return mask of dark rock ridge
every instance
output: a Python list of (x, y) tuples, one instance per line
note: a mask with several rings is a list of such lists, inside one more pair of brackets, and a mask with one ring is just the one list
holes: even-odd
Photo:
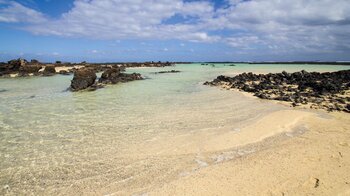
[[(33, 75), (40, 76), (51, 76), (55, 74), (60, 74), (67, 75), (71, 73), (82, 67), (86, 67), (95, 70), (95, 72), (102, 72), (107, 70), (111, 68), (118, 68), (122, 70), (128, 67), (159, 67), (172, 66), (176, 64), (169, 62), (156, 62), (132, 63), (89, 63), (85, 62), (77, 63), (73, 63), (57, 61), (53, 64), (42, 63), (34, 59), (29, 62), (24, 59), (16, 59), (6, 62), (8, 63), (0, 62), (0, 76), (8, 77), (12, 74), (16, 74), (21, 77), (29, 76)], [(57, 72), (53, 70), (58, 67), (65, 68), (67, 69)], [(46, 70), (41, 71), (43, 66)]]
[(274, 73), (264, 74), (243, 73), (233, 77), (219, 76), (211, 82), (205, 82), (204, 85), (219, 86), (229, 89), (236, 89), (255, 94), (253, 95), (263, 99), (291, 102), (292, 107), (306, 105), (316, 109), (321, 108), (330, 111), (339, 111), (350, 112), (350, 70), (320, 73), (316, 72), (307, 72), (303, 70), (302, 72), (289, 73), (285, 72), (273, 74)]
[(121, 73), (121, 69), (115, 68), (111, 68), (102, 73), (100, 80), (99, 78), (99, 83), (106, 84), (115, 84), (119, 82), (127, 82), (135, 80), (141, 80), (143, 79), (140, 74), (136, 73), (129, 74), (123, 73)]
[(0, 63), (0, 76), (4, 75), (13, 74), (17, 74), (20, 76), (27, 76), (30, 74), (35, 74), (41, 69), (42, 65), (34, 60), (33, 60), (30, 62), (29, 62), (24, 59), (16, 59), (14, 60), (9, 61), (6, 63)]
[(135, 80), (141, 80), (143, 79), (140, 74), (136, 73), (129, 74), (123, 73), (120, 72), (124, 69), (114, 68), (110, 68), (103, 72), (101, 76), (97, 82), (96, 80), (97, 76), (96, 75), (96, 71), (95, 69), (87, 68), (84, 68), (77, 70), (74, 72), (74, 76), (71, 82), (70, 90), (74, 91), (87, 90), (91, 90), (89, 91), (95, 90), (99, 88), (103, 88), (105, 84), (116, 84), (120, 82), (127, 82)]
[(155, 72), (155, 74), (159, 74), (168, 73), (178, 73), (182, 71), (176, 70), (171, 70), (169, 71), (165, 71)]

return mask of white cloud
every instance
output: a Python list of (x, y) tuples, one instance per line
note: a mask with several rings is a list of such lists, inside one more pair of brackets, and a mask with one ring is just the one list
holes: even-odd
[(178, 14), (185, 17), (189, 16), (202, 18), (207, 17), (212, 15), (213, 9), (212, 5), (206, 2), (184, 2), (180, 0), (94, 0), (90, 1), (80, 0), (74, 1), (74, 8), (68, 12), (63, 14), (61, 18), (57, 20), (53, 20), (36, 25), (31, 25), (28, 30), (36, 34), (80, 37), (81, 36), (99, 39), (147, 38), (168, 39), (190, 39), (196, 41), (211, 41), (215, 40), (199, 29), (195, 25), (181, 24), (176, 24), (166, 25), (162, 22)]
[[(266, 49), (292, 51), (301, 51), (316, 52), (333, 50), (334, 51), (343, 48), (350, 48), (350, 37), (346, 38), (346, 34), (350, 34), (350, 2), (347, 0), (339, 0), (335, 1), (329, 0), (274, 0), (236, 1), (235, 0), (230, 2), (235, 5), (228, 8), (217, 10), (220, 14), (219, 18), (228, 29), (240, 30), (248, 33), (237, 35), (229, 40), (229, 44), (236, 47), (246, 45), (265, 45)], [(253, 39), (245, 34), (253, 35)]]
[(243, 36), (234, 37), (230, 37), (226, 38), (227, 44), (228, 44), (234, 47), (245, 49), (249, 49), (251, 45), (261, 44), (265, 44), (260, 38), (254, 35), (248, 36), (250, 35), (241, 35)]
[(12, 1), (7, 2), (5, 1), (0, 1), (0, 4), (4, 4), (5, 6), (6, 7), (0, 9), (0, 22), (8, 22), (6, 23), (15, 22), (19, 22), (38, 23), (42, 23), (46, 21), (45, 15), (37, 11), (26, 7), (16, 2)]
[[(46, 18), (44, 14), (15, 2), (0, 0), (0, 3), (5, 4), (5, 8), (0, 9), (0, 22), (20, 22), (29, 23), (24, 27), (29, 31), (36, 34), (53, 35), (71, 37), (85, 37), (96, 39), (118, 40), (123, 39), (176, 39), (195, 42), (222, 42), (234, 47), (244, 49), (262, 49), (284, 51), (288, 52), (295, 51), (306, 51), (310, 52), (321, 51), (350, 50), (350, 5), (349, 0), (254, 0), (247, 1), (239, 0), (227, 0), (228, 6), (215, 10), (213, 4), (207, 1), (159, 0), (75, 0), (73, 8), (56, 20)], [(172, 24), (168, 24), (164, 22), (176, 16), (182, 16), (185, 20)], [(223, 30), (227, 30), (233, 33), (219, 34), (214, 32)]]

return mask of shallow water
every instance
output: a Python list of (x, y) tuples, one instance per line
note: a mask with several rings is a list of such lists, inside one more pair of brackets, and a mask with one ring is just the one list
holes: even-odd
[[(277, 105), (264, 100), (250, 99), (241, 94), (201, 85), (204, 81), (211, 80), (221, 74), (230, 74), (248, 71), (261, 73), (287, 71), (292, 72), (304, 69), (308, 71), (333, 71), (350, 68), (346, 66), (312, 65), (258, 65), (238, 64), (234, 67), (217, 64), (213, 67), (192, 64), (163, 68), (142, 68), (128, 69), (127, 72), (137, 72), (142, 74), (146, 80), (114, 85), (92, 92), (72, 92), (66, 91), (72, 76), (35, 77), (30, 78), (0, 79), (0, 193), (16, 194), (21, 193), (51, 194), (114, 193), (118, 194), (141, 193), (151, 188), (195, 171), (199, 168), (209, 164), (201, 159), (204, 154), (215, 153), (202, 149), (206, 139), (228, 131), (236, 131), (264, 115), (284, 108), (284, 106)], [(154, 72), (173, 69), (180, 70), (180, 73), (154, 74)]]

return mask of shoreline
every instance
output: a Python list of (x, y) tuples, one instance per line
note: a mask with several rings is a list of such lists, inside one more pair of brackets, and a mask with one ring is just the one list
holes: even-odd
[[(31, 170), (19, 172), (13, 179), (11, 170), (4, 170), (3, 179), (12, 179), (3, 186), (8, 184), (10, 193), (17, 193), (58, 194), (63, 193), (73, 195), (79, 194), (128, 195), (132, 194), (141, 195), (247, 195), (294, 193), (295, 189), (290, 189), (283, 184), (295, 174), (301, 178), (302, 183), (309, 183), (307, 187), (316, 186), (314, 179), (318, 179), (317, 191), (326, 181), (322, 175), (311, 175), (310, 181), (299, 173), (298, 168), (307, 167), (303, 172), (307, 173), (309, 168), (315, 168), (320, 172), (328, 172), (327, 168), (318, 169), (320, 165), (325, 167), (335, 163), (334, 160), (316, 165), (312, 162), (304, 161), (302, 155), (316, 151), (323, 159), (329, 155), (323, 151), (318, 153), (319, 148), (329, 147), (327, 138), (335, 137), (336, 141), (349, 138), (340, 144), (348, 148), (350, 138), (346, 131), (350, 129), (350, 117), (345, 113), (327, 113), (322, 110), (295, 108), (288, 107), (286, 103), (280, 101), (260, 99), (247, 92), (231, 89), (232, 92), (206, 86), (196, 81), (197, 86), (204, 90), (190, 96), (179, 97), (187, 100), (192, 97), (195, 101), (185, 107), (172, 107), (172, 112), (165, 108), (163, 115), (155, 115), (151, 118), (138, 117), (140, 127), (120, 126), (120, 130), (126, 130), (128, 135), (116, 135), (114, 131), (109, 131), (93, 130), (93, 136), (86, 132), (86, 137), (73, 132), (68, 134), (76, 134), (77, 138), (68, 141), (79, 146), (90, 144), (96, 148), (86, 147), (86, 155), (78, 152), (82, 150), (78, 148), (73, 152), (86, 159), (79, 159), (66, 155), (68, 160), (79, 160), (77, 164), (67, 169), (63, 162), (58, 162), (56, 166), (48, 165), (42, 169)], [(24, 185), (22, 179), (28, 175), (33, 175), (38, 179)], [(344, 159), (350, 152), (346, 149), (335, 152)], [(300, 186), (299, 179), (294, 179), (289, 182), (292, 188)], [(147, 133), (143, 139), (133, 134), (133, 129), (138, 132), (140, 128), (142, 134)], [(318, 130), (324, 127), (329, 128), (328, 132), (320, 136)], [(112, 130), (119, 126), (111, 119), (110, 124)], [(275, 170), (281, 173), (288, 170), (283, 176), (274, 176)], [(307, 141), (296, 148), (294, 141)], [(151, 121), (165, 122), (164, 128)], [(349, 178), (344, 169), (340, 171), (345, 174), (339, 179)], [(89, 98), (91, 94), (82, 93), (78, 96)], [(337, 135), (331, 134), (342, 129), (344, 133)], [(131, 121), (119, 121), (126, 125), (132, 125)], [(107, 134), (103, 141), (94, 139), (102, 136)], [(341, 166), (350, 163), (350, 159), (346, 159)], [(119, 94), (117, 88), (111, 88), (115, 94)], [(120, 139), (123, 145), (115, 149)], [(45, 171), (57, 171), (48, 176)], [(340, 182), (336, 181), (330, 186), (338, 186)], [(41, 176), (46, 177), (49, 181), (41, 181)], [(35, 183), (46, 183), (34, 188)], [(177, 116), (189, 117), (192, 121)], [(142, 108), (136, 111), (149, 111)], [(201, 123), (190, 126), (192, 122)], [(128, 136), (131, 140), (122, 140)], [(305, 149), (312, 149), (305, 152), (301, 150)], [(59, 171), (70, 171), (64, 174)], [(57, 179), (60, 184), (54, 184)], [(300, 195), (306, 192), (296, 192)], [(162, 77), (165, 83), (167, 78)], [(65, 130), (63, 125), (60, 130)], [(105, 90), (100, 94), (106, 94)], [(286, 164), (277, 165), (282, 162)], [(92, 119), (96, 118), (88, 115)]]
[[(301, 120), (307, 128), (296, 129), (292, 132), (283, 132), (263, 140), (257, 143), (250, 144), (236, 149), (236, 152), (243, 151), (250, 146), (260, 146), (260, 150), (255, 151), (236, 155), (227, 153), (231, 158), (213, 165), (203, 168), (196, 173), (176, 180), (150, 191), (148, 195), (211, 195), (215, 194), (224, 195), (279, 195), (283, 194), (302, 195), (308, 194), (327, 195), (332, 195), (336, 194), (345, 195), (350, 193), (350, 174), (347, 172), (350, 168), (350, 150), (349, 145), (350, 133), (346, 133), (350, 128), (349, 119), (350, 121), (350, 115), (337, 113), (332, 113), (330, 119), (318, 116), (314, 116)], [(332, 127), (322, 127), (331, 123)]]

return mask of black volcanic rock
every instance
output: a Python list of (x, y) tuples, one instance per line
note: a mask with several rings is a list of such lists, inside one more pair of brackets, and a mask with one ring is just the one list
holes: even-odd
[(178, 73), (182, 71), (176, 70), (171, 70), (169, 71), (165, 71), (155, 72), (155, 74), (159, 74), (170, 73)]
[(53, 65), (46, 65), (44, 71), (43, 72), (43, 76), (52, 76), (56, 74), (55, 66)]
[(6, 63), (2, 62), (0, 64), (0, 76), (13, 73), (18, 73), (21, 66), (25, 66), (27, 62), (26, 60), (22, 59), (13, 59), (15, 60), (11, 60)]
[(114, 84), (118, 82), (119, 82), (119, 78), (118, 77), (120, 73), (120, 69), (116, 68), (111, 68), (103, 72), (99, 80), (100, 83), (106, 83), (104, 84), (110, 83)]
[(38, 73), (39, 71), (42, 67), (43, 66), (36, 64), (32, 64), (34, 65), (24, 65), (19, 68), (20, 75), (21, 73), (23, 74)]
[(119, 82), (126, 82), (135, 80), (139, 80), (143, 79), (141, 75), (136, 73), (131, 74), (121, 73), (121, 69), (117, 68), (111, 68), (102, 73), (100, 80), (99, 78), (99, 83), (108, 84), (115, 84)]
[(309, 72), (302, 70), (304, 71), (297, 72), (290, 74), (284, 71), (281, 73), (271, 74), (273, 73), (264, 74), (243, 73), (233, 77), (219, 76), (211, 82), (205, 82), (204, 85), (221, 86), (228, 88), (233, 88), (252, 93), (258, 98), (291, 102), (293, 107), (301, 105), (312, 104), (311, 107), (323, 108), (332, 111), (336, 110), (341, 111), (350, 112), (349, 105), (350, 97), (350, 70), (320, 73), (316, 72)]
[(95, 72), (92, 70), (87, 68), (84, 68), (77, 70), (74, 72), (74, 76), (71, 82), (71, 83), (70, 89), (73, 91), (78, 91), (89, 88), (90, 87), (95, 83), (97, 77)]

